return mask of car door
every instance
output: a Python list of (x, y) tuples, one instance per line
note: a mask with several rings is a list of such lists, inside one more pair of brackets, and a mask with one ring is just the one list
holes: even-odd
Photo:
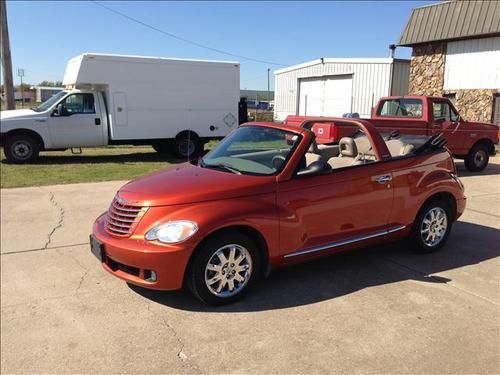
[(54, 148), (100, 146), (105, 144), (105, 137), (101, 115), (101, 110), (99, 102), (93, 93), (73, 93), (64, 98), (56, 107), (56, 109), (49, 119), (49, 130), (52, 142)]
[(447, 100), (434, 100), (432, 103), (432, 112), (433, 120), (431, 124), (432, 134), (436, 134), (443, 133), (448, 142), (447, 147), (451, 150), (457, 151), (463, 147), (464, 138), (460, 135), (461, 127), (459, 116), (451, 106)]
[(392, 176), (382, 161), (374, 163), (337, 169), (326, 175), (303, 177), (297, 177), (278, 183), (277, 196), (277, 204), (280, 220), (280, 244), (281, 254), (287, 258), (307, 254), (313, 255), (333, 252), (341, 246), (343, 242), (357, 242), (363, 238), (372, 238), (383, 234), (386, 230), (393, 203), (393, 191), (391, 182)]

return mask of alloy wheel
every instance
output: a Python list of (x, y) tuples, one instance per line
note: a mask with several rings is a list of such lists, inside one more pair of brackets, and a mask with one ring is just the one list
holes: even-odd
[(448, 222), (447, 215), (444, 209), (440, 207), (435, 207), (428, 211), (428, 212), (424, 217), (422, 222), (420, 231), (422, 240), (427, 246), (432, 247), (436, 246), (442, 241), (445, 236), (447, 230)]

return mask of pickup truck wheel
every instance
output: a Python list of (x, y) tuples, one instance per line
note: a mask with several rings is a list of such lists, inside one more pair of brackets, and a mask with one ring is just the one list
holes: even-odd
[(489, 152), (487, 146), (483, 144), (478, 144), (473, 147), (468, 154), (465, 159), (465, 165), (468, 170), (474, 172), (478, 172), (484, 170), (488, 164), (489, 160)]
[(201, 148), (201, 143), (199, 139), (196, 135), (192, 133), (189, 136), (188, 133), (182, 133), (176, 137), (174, 144), (174, 150), (177, 156), (183, 158), (191, 158), (195, 157), (200, 154)]
[(19, 164), (25, 163), (29, 163), (33, 162), (38, 159), (40, 148), (39, 144), (35, 138), (27, 134), (20, 134), (16, 135), (13, 135), (7, 138), (4, 149), (4, 153), (7, 160), (12, 163)]
[(444, 201), (438, 200), (434, 200), (425, 204), (419, 212), (413, 226), (411, 238), (413, 245), (417, 251), (424, 253), (431, 253), (436, 251), (443, 247), (447, 241), (451, 228), (453, 222), (450, 208)]
[(187, 284), (193, 295), (203, 302), (210, 305), (222, 305), (232, 303), (242, 298), (253, 286), (260, 272), (260, 259), (256, 244), (253, 240), (245, 235), (234, 232), (217, 235), (206, 241), (196, 253), (188, 273)]

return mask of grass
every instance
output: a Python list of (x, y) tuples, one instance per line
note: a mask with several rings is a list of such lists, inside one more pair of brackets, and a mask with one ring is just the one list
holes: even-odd
[(2, 151), (0, 167), (0, 187), (5, 188), (89, 182), (120, 180), (129, 180), (147, 173), (169, 167), (185, 161), (156, 153), (150, 146), (125, 147), (117, 146), (118, 147), (90, 148), (82, 149), (83, 153), (79, 155), (73, 155), (70, 150), (58, 152), (40, 152), (40, 158), (36, 164), (17, 165), (6, 162)]

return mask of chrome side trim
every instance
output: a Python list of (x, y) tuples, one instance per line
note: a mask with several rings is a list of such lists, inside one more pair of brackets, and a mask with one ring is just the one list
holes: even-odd
[(378, 237), (390, 234), (401, 230), (405, 228), (405, 225), (401, 225), (399, 226), (395, 226), (382, 231), (373, 232), (373, 233), (362, 236), (334, 242), (321, 246), (302, 250), (292, 253), (288, 254), (284, 256), (286, 258), (304, 255), (314, 253), (325, 250), (357, 242)]

